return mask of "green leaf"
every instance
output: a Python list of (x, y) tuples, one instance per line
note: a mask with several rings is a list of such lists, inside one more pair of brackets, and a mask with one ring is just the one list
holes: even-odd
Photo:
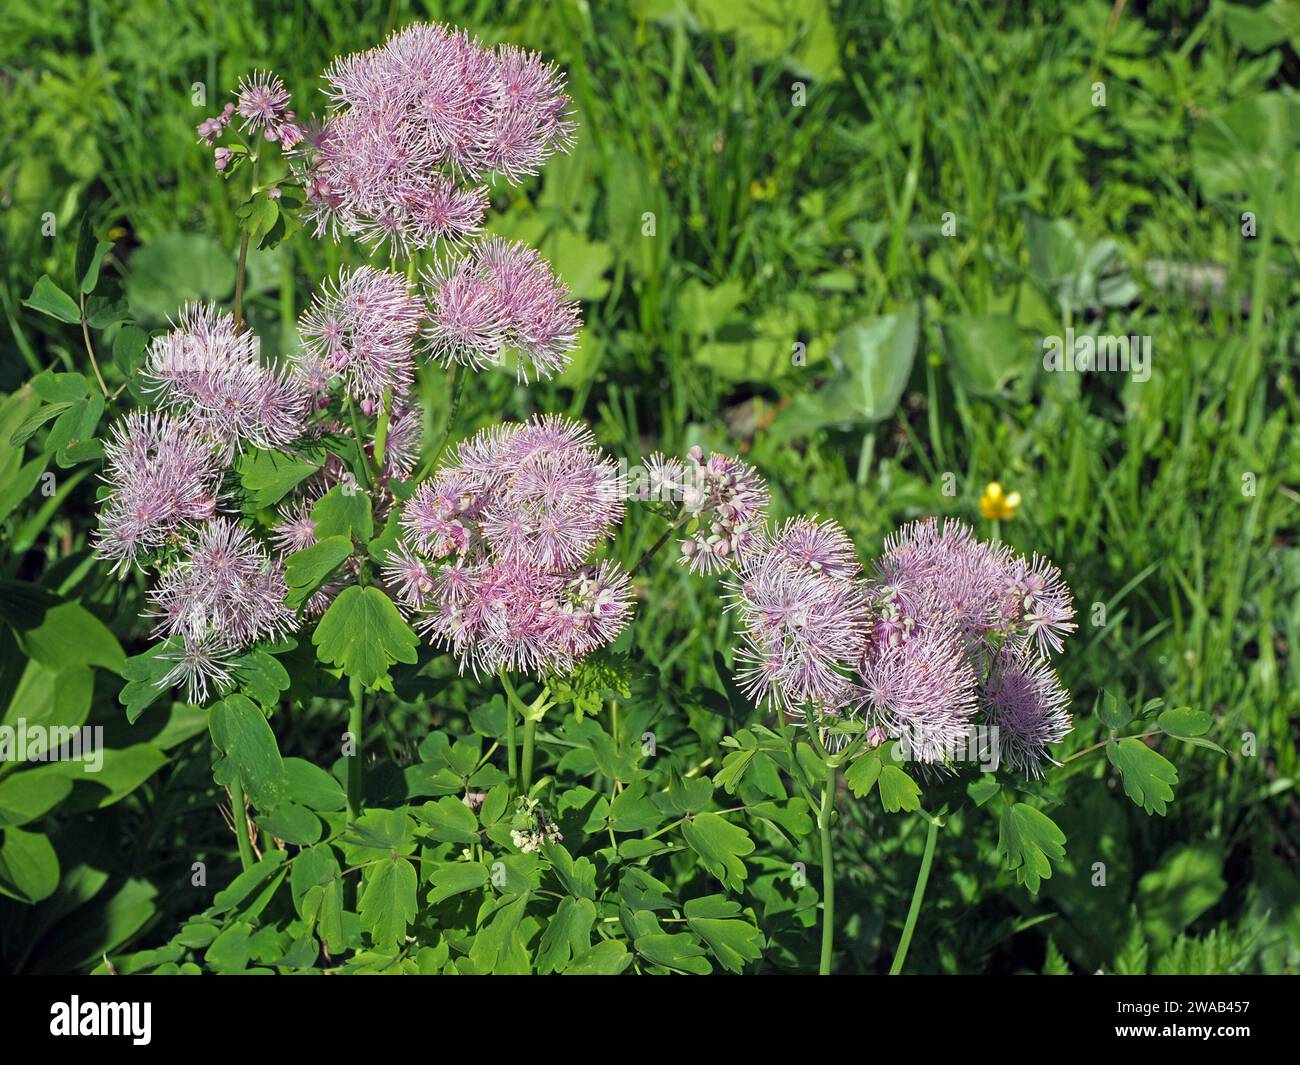
[(1097, 710), (1098, 717), (1105, 727), (1113, 731), (1117, 731), (1125, 727), (1132, 719), (1133, 715), (1132, 710), (1124, 696), (1105, 690)]
[(84, 215), (79, 232), (75, 258), (75, 273), (80, 291), (87, 295), (94, 291), (98, 282), (100, 267), (103, 257), (114, 245), (110, 242), (99, 240), (95, 237), (88, 215)]
[(283, 759), (287, 798), (312, 810), (327, 812), (343, 810), (346, 805), (346, 795), (342, 786), (333, 776), (313, 763), (301, 758), (291, 757)]
[(414, 664), (417, 660), (418, 639), (388, 597), (378, 588), (353, 585), (344, 589), (331, 605), (318, 624), (313, 639), (322, 661), (342, 669), (347, 676), (356, 678), (368, 687), (392, 688), (388, 668), (396, 662)]
[(80, 307), (76, 301), (64, 291), (47, 275), (43, 274), (38, 280), (28, 298), (23, 301), (26, 306), (68, 324), (80, 323), (81, 318)]
[(634, 944), (636, 951), (652, 963), (664, 967), (698, 975), (708, 975), (713, 971), (705, 956), (706, 950), (694, 936), (688, 933), (669, 934), (661, 933), (652, 933), (637, 937)]
[(314, 454), (290, 456), (278, 452), (255, 450), (244, 453), (236, 462), (236, 469), (243, 487), (255, 507), (262, 508), (272, 506), (297, 485), (320, 469), (324, 459)]
[(631, 962), (632, 958), (623, 942), (616, 940), (604, 940), (584, 953), (575, 957), (563, 970), (564, 975), (617, 975), (625, 970)]
[(1017, 881), (1026, 886), (1031, 893), (1036, 894), (1042, 880), (1051, 878), (1053, 861), (1058, 863), (1064, 858), (1066, 837), (1051, 819), (1039, 811), (1023, 803), (1013, 803), (1003, 811), (997, 848), (1003, 857), (1007, 869), (1015, 873)]
[(175, 663), (165, 656), (174, 648), (171, 642), (162, 642), (139, 655), (126, 659), (121, 672), (124, 679), (128, 681), (121, 690), (118, 697), (120, 703), (124, 706), (128, 722), (134, 723), (146, 709), (162, 696), (165, 690), (162, 682)]
[(362, 927), (370, 932), (374, 945), (381, 949), (393, 949), (404, 941), (407, 927), (417, 916), (417, 876), (414, 866), (406, 858), (383, 859), (369, 874), (359, 905), (359, 911)]
[(453, 796), (445, 796), (434, 802), (428, 802), (412, 811), (428, 828), (430, 834), (437, 840), (454, 843), (472, 843), (478, 840), (478, 822), (474, 812), (464, 804), (463, 800)]
[(99, 666), (122, 676), (127, 659), (116, 638), (102, 622), (78, 603), (66, 602), (48, 609), (38, 625), (19, 634), (19, 642), (29, 656), (52, 668), (61, 670), (82, 666)]
[(564, 969), (572, 958), (585, 954), (591, 947), (591, 934), (597, 915), (596, 906), (591, 900), (565, 897), (560, 902), (554, 914), (548, 922), (539, 943), (536, 958), (537, 973), (544, 975)]
[(226, 912), (239, 905), (274, 875), (286, 859), (286, 853), (278, 849), (272, 849), (248, 869), (240, 872), (227, 887), (217, 892), (213, 899), (213, 906), (217, 914)]
[(740, 917), (741, 905), (718, 894), (686, 901), (684, 911), (688, 925), (707, 945), (719, 962), (732, 973), (740, 973), (746, 962), (758, 960), (762, 954), (763, 935), (755, 925)]
[(311, 546), (289, 554), (285, 561), (285, 576), (288, 589), (284, 602), (291, 608), (296, 609), (304, 604), (349, 556), (353, 549), (352, 541), (346, 536), (335, 535), (326, 538)]
[(126, 325), (121, 328), (114, 338), (112, 349), (113, 360), (124, 375), (129, 378), (143, 364), (150, 341), (149, 334), (135, 325)]
[(1178, 783), (1178, 774), (1174, 765), (1140, 739), (1129, 737), (1107, 745), (1107, 757), (1121, 774), (1126, 794), (1148, 814), (1157, 813), (1163, 816), (1167, 809), (1167, 803), (1174, 798), (1173, 786)]
[(360, 543), (366, 543), (374, 532), (370, 500), (366, 494), (348, 485), (337, 485), (318, 500), (312, 508), (312, 515), (318, 539), (343, 536)]
[(1165, 733), (1176, 738), (1185, 739), (1203, 736), (1211, 727), (1213, 718), (1207, 713), (1187, 707), (1165, 710), (1157, 717), (1157, 726)]
[(878, 784), (879, 794), (883, 809), (888, 813), (895, 813), (903, 810), (912, 811), (919, 809), (920, 788), (907, 773), (895, 765), (882, 763)]
[(432, 888), (428, 895), (427, 902), (432, 906), (456, 895), (481, 888), (487, 884), (490, 876), (488, 867), (480, 862), (441, 862), (430, 866), (428, 875)]
[(941, 323), (945, 354), (955, 379), (972, 395), (989, 398), (1005, 395), (1013, 381), (1029, 374), (1035, 365), (1035, 347), (1026, 333), (1008, 314), (949, 317)]
[(235, 265), (230, 253), (215, 237), (196, 233), (174, 233), (155, 238), (132, 255), (126, 286), (126, 294), (133, 312), (142, 320), (161, 321), (172, 315), (184, 304), (192, 302), (222, 302), (232, 293), (235, 280)]
[(320, 820), (312, 811), (291, 801), (283, 801), (270, 813), (258, 815), (255, 819), (256, 823), (274, 836), (288, 843), (300, 846), (309, 846), (314, 844), (320, 839), (322, 828)]
[(230, 668), (235, 681), (243, 692), (265, 708), (274, 708), (279, 702), (281, 693), (289, 690), (291, 683), (289, 675), (278, 659), (263, 648), (257, 647), (233, 661)]
[(237, 774), (245, 792), (260, 811), (273, 811), (284, 797), (287, 786), (285, 771), (276, 740), (264, 714), (256, 705), (243, 695), (233, 694), (214, 705), (209, 712), (209, 727), (214, 743), (223, 756), (214, 769), (214, 776), (219, 784), (227, 785), (233, 782)]
[(30, 383), (33, 391), (46, 403), (59, 404), (71, 404), (84, 399), (90, 394), (90, 387), (84, 375), (74, 372), (55, 372), (47, 370), (35, 376)]
[(58, 888), (60, 875), (58, 857), (47, 836), (9, 826), (0, 835), (0, 893), (32, 904), (48, 897)]
[(754, 843), (745, 830), (730, 823), (716, 813), (704, 812), (683, 823), (682, 830), (687, 843), (699, 856), (710, 873), (732, 890), (738, 892), (742, 890), (747, 874), (746, 866), (741, 858), (754, 850)]
[(46, 766), (13, 773), (0, 780), (0, 826), (24, 825), (41, 817), (64, 800), (71, 790), (73, 785), (67, 774), (59, 772), (49, 773), (48, 769), (57, 767)]
[(844, 773), (845, 783), (857, 798), (865, 798), (876, 784), (881, 774), (882, 766), (879, 747), (865, 752), (853, 760)]

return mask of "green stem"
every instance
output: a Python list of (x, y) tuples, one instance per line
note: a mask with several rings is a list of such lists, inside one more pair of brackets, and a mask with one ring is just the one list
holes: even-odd
[(362, 735), (362, 720), (364, 704), (363, 689), (360, 680), (354, 677), (349, 679), (349, 688), (351, 699), (348, 722), (348, 730), (351, 735), (355, 751), (349, 760), (347, 770), (347, 803), (349, 818), (354, 821), (360, 814), (363, 791), (362, 760), (363, 756)]
[(434, 469), (446, 446), (452, 432), (466, 375), (463, 368), (458, 364), (452, 367), (451, 395), (448, 412), (441, 437), (437, 447), (431, 451), (429, 457), (416, 479), (423, 479)]
[(245, 796), (242, 783), (236, 775), (230, 786), (231, 807), (241, 865), (244, 870), (251, 868), (255, 863), (248, 831), (248, 826), (245, 808)]
[(638, 560), (629, 571), (629, 576), (634, 576), (649, 559), (661, 549), (664, 545), (690, 518), (684, 511), (678, 518), (674, 520), (658, 539)]
[(837, 770), (833, 762), (826, 761), (826, 779), (823, 785), (818, 823), (820, 832), (823, 879), (823, 904), (821, 949), (819, 975), (830, 975), (833, 951), (834, 933), (834, 867), (831, 834), (831, 824), (834, 807)]
[(521, 791), (526, 792), (530, 789), (532, 781), (534, 746), (537, 722), (531, 718), (525, 718), (524, 730), (521, 775)]
[(514, 784), (518, 787), (518, 769), (516, 745), (516, 708), (512, 699), (507, 699), (507, 766), (509, 777)]
[(353, 437), (359, 453), (359, 460), (362, 474), (368, 487), (373, 483), (370, 465), (365, 452), (364, 443), (352, 398), (348, 396), (343, 403), (347, 412), (353, 433)]
[(99, 367), (89, 333), (86, 315), (86, 301), (84, 293), (79, 293), (81, 321), (80, 321), (85, 345), (95, 377), (105, 397), (109, 397), (109, 392)]
[(899, 947), (890, 969), (890, 975), (896, 975), (901, 972), (916, 925), (928, 880), (934, 853), (939, 825), (938, 819), (931, 817), (929, 825), (922, 860)]
[(384, 465), (392, 405), (392, 390), (390, 386), (383, 394), (382, 405), (378, 416), (374, 444), (374, 461), (377, 473), (382, 475)]
[[(234, 314), (236, 326), (241, 328), (244, 322), (243, 313), (243, 304), (248, 250), (250, 241), (250, 232), (246, 229), (242, 232), (238, 262), (235, 291)], [(250, 196), (257, 192), (260, 167), (260, 157), (256, 154), (250, 154), (252, 167), (251, 174)]]

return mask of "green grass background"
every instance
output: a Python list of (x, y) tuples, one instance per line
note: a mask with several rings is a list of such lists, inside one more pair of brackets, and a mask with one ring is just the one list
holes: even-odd
[[(105, 270), (125, 277), (132, 310), (155, 327), (184, 296), (230, 296), (236, 205), (193, 130), (250, 68), (270, 67), (286, 79), (300, 114), (323, 108), (318, 75), (333, 56), (377, 44), (394, 26), (432, 17), (537, 49), (566, 68), (580, 124), (577, 149), (520, 189), (496, 189), (493, 228), (538, 245), (584, 303), (585, 331), (575, 366), (557, 381), (522, 389), (506, 374), (475, 377), (462, 409), (462, 428), (549, 410), (587, 418), (606, 448), (629, 457), (701, 444), (744, 454), (770, 480), (776, 515), (814, 512), (841, 520), (868, 558), (898, 523), (927, 513), (954, 513), (992, 532), (976, 506), (985, 483), (997, 479), (1024, 499), (1002, 538), (1058, 561), (1077, 597), (1081, 626), (1061, 665), (1077, 714), (1068, 752), (1103, 735), (1090, 710), (1102, 686), (1209, 710), (1230, 757), (1179, 747), (1179, 796), (1165, 819), (1135, 811), (1098, 762), (1088, 800), (1060, 813), (1078, 869), (1104, 859), (1130, 899), (1133, 918), (1095, 929), (1085, 890), (1056, 879), (1038, 899), (1000, 888), (987, 839), (945, 837), (932, 882), (932, 930), (914, 949), (918, 967), (938, 971), (1039, 971), (1063, 950), (1076, 968), (1121, 967), (1124, 951), (1200, 950), (1185, 966), (1283, 971), (1300, 959), (1297, 720), (1300, 716), (1300, 556), (1295, 537), (1300, 471), (1295, 344), (1300, 226), (1300, 132), (1291, 87), (1300, 68), (1298, 4), (838, 2), (648, 0), (626, 3), (344, 3), (337, 0), (6, 0), (0, 23), (0, 385), (9, 391), (38, 368), (80, 366), (79, 337), (20, 306), (39, 274), (68, 272), (82, 212), (119, 241)], [(663, 564), (644, 593), (637, 642), (684, 691), (720, 688), (714, 656), (731, 645), (714, 584)], [(883, 924), (904, 905), (921, 839), (912, 829), (881, 839), (878, 814), (846, 818), (852, 964), (870, 971)], [(284, 347), (314, 284), (361, 251), (301, 235), (251, 263), (252, 320), (268, 345)], [(1066, 330), (1153, 337), (1151, 381), (1043, 373), (1040, 338)], [(145, 878), (179, 861), (177, 836), (208, 781), (201, 765), (176, 771), (138, 809), (128, 871)], [(86, 537), (93, 489), (88, 484), (62, 507), (41, 541), (7, 561), (9, 575), (33, 576)], [(102, 581), (91, 598), (119, 633), (141, 635), (137, 599)], [(447, 404), (442, 374), (420, 380), (429, 423), (440, 425)], [(659, 532), (649, 521), (621, 547), (630, 559)], [(862, 324), (884, 317), (884, 341), (864, 344)], [(1257, 215), (1257, 237), (1242, 237), (1244, 211)], [(683, 699), (682, 713), (707, 719), (707, 709)]]

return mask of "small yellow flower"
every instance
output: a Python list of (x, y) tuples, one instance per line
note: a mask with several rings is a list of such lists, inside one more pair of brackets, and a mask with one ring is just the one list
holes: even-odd
[(1000, 482), (990, 482), (986, 487), (979, 501), (980, 510), (983, 517), (989, 520), (1010, 520), (1014, 518), (1021, 501), (1020, 492), (1005, 493)]

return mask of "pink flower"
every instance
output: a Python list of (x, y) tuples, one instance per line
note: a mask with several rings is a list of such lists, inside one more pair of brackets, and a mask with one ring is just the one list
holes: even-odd
[(395, 397), (408, 393), (414, 376), (413, 343), (423, 313), (420, 301), (410, 293), (402, 276), (364, 266), (351, 271), (343, 270), (334, 284), (324, 286), (298, 324), (303, 347), (297, 363), (308, 380), (325, 384), (339, 382), (346, 393), (358, 400), (380, 400), (389, 389)]
[(567, 289), (537, 252), (521, 244), (492, 237), (476, 245), (470, 255), (452, 264), (428, 271), (424, 277), (431, 314), (423, 335), (429, 353), (445, 365), (457, 363), (479, 369), (500, 363), (507, 349), (518, 353), (517, 376), (526, 381), (531, 371), (541, 378), (549, 378), (567, 367), (576, 344), (580, 318), (577, 304), (568, 298)]
[(302, 170), (319, 236), (327, 227), (399, 250), (428, 247), (440, 241), (456, 245), (479, 230), (487, 201), (485, 188), (458, 189), (457, 181), (477, 182), (497, 172), (513, 182), (536, 173), (551, 153), (569, 149), (573, 133), (562, 76), (537, 56), (506, 46), (490, 50), (463, 33), (441, 25), (414, 25), (392, 35), (381, 47), (338, 59), (326, 74), (333, 108), (319, 133), (304, 140)]
[(165, 414), (132, 412), (114, 424), (105, 443), (104, 478), (108, 491), (101, 504), (98, 529), (94, 537), (95, 553), (113, 564), (114, 571), (131, 566), (142, 555), (164, 546), (183, 526), (212, 517), (216, 508), (221, 476), (220, 461), (214, 446), (183, 428), (177, 420)]
[(278, 127), (285, 113), (290, 98), (282, 80), (268, 71), (261, 71), (240, 79), (237, 95), (237, 111), (242, 120), (241, 127), (244, 131), (254, 133), (260, 130), (273, 130)]
[(227, 451), (240, 450), (246, 445), (270, 449), (283, 448), (302, 436), (310, 398), (305, 381), (297, 374), (263, 366), (258, 357), (256, 336), (237, 328), (232, 316), (207, 305), (195, 304), (184, 307), (172, 332), (153, 340), (142, 373), (147, 389), (156, 394), (159, 405), (180, 415), (196, 434), (206, 437)]

